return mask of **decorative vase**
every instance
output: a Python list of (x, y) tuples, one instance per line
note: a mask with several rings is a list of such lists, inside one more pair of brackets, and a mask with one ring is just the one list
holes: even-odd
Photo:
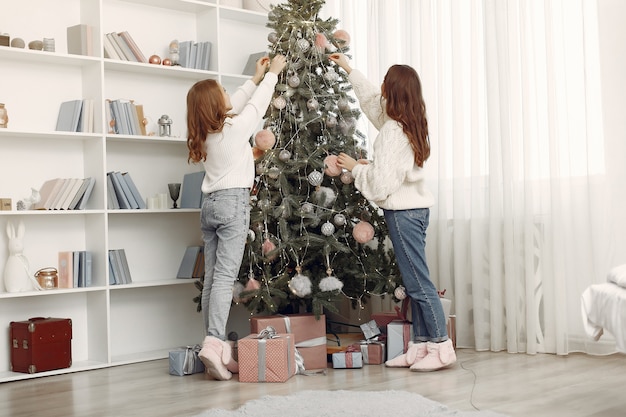
[(0, 103), (0, 128), (7, 128), (8, 122), (8, 114), (4, 103)]

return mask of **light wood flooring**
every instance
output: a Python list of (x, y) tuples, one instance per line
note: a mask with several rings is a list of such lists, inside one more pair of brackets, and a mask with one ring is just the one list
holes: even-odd
[(387, 368), (382, 365), (367, 365), (361, 369), (328, 369), (326, 375), (307, 376), (298, 375), (283, 383), (240, 383), (235, 379), (228, 381), (213, 381), (201, 373), (182, 377), (169, 375), (168, 360), (159, 360), (96, 370), (44, 377), (0, 384), (0, 415), (13, 417), (32, 416), (42, 417), (129, 416), (192, 416), (212, 407), (234, 409), (249, 400), (266, 395), (286, 395), (300, 390), (313, 389), (374, 391), (389, 390), (404, 390), (417, 393), (455, 409), (468, 411), (488, 409), (512, 416), (616, 417), (626, 415), (626, 355), (620, 354), (601, 357), (578, 354), (559, 356), (543, 354), (534, 355), (485, 352), (477, 352), (471, 349), (457, 349), (458, 361), (453, 368), (431, 373), (417, 373), (402, 369)]

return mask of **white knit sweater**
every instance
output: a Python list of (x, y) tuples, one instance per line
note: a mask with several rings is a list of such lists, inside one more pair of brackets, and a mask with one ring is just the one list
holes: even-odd
[(424, 170), (414, 162), (414, 154), (408, 139), (400, 124), (387, 116), (381, 103), (381, 96), (380, 89), (367, 80), (362, 73), (355, 69), (349, 75), (349, 80), (353, 86), (363, 112), (379, 132), (373, 144), (373, 160), (368, 164), (358, 164), (353, 168), (352, 173), (355, 179), (355, 186), (365, 197), (383, 209), (396, 210), (431, 207), (435, 202), (434, 197), (425, 185)]
[(206, 173), (202, 185), (202, 193), (209, 193), (223, 189), (252, 187), (255, 173), (253, 156), (249, 140), (257, 128), (267, 109), (278, 79), (276, 74), (268, 71), (258, 87), (249, 79), (233, 93), (230, 98), (234, 117), (225, 119), (224, 129), (220, 133), (208, 134), (205, 143), (207, 158), (203, 163)]

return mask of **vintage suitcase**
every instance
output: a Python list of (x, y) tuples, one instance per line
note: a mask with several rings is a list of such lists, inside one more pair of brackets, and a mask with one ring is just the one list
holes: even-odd
[(68, 318), (50, 318), (36, 317), (25, 321), (11, 322), (10, 327), (11, 353), (11, 369), (15, 372), (34, 373), (70, 367), (72, 362), (71, 348), (72, 330), (72, 321)]

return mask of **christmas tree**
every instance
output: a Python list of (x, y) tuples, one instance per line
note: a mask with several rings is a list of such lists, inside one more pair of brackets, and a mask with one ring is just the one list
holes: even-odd
[(400, 281), (390, 244), (386, 245), (387, 231), (381, 211), (365, 199), (354, 186), (352, 174), (336, 166), (336, 156), (342, 151), (356, 158), (366, 159), (364, 136), (356, 127), (360, 112), (350, 92), (351, 88), (346, 74), (327, 58), (331, 52), (348, 53), (350, 38), (346, 31), (336, 28), (338, 21), (332, 18), (321, 20), (319, 13), (324, 4), (324, 0), (290, 0), (271, 8), (267, 25), (272, 30), (268, 37), (270, 58), (279, 53), (287, 57), (288, 65), (280, 76), (272, 102), (267, 111), (264, 126), (252, 139), (257, 174), (251, 200), (251, 222), (247, 245), (238, 281), (235, 285), (233, 301), (244, 303), (251, 312), (287, 313), (305, 310), (319, 315), (326, 309), (337, 312), (335, 304), (342, 297), (349, 297), (354, 308), (360, 308), (371, 295), (392, 293)]

